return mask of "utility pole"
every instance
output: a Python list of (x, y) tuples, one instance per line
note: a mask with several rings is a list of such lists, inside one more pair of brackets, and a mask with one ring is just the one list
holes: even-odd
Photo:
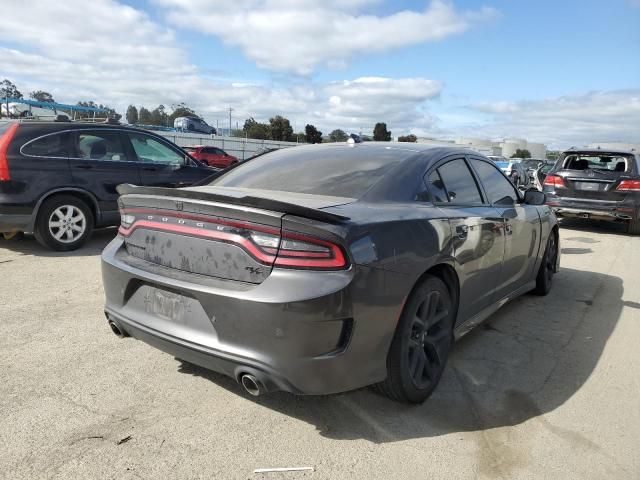
[(229, 108), (229, 136), (231, 136), (232, 124), (232, 112), (234, 109), (230, 107)]

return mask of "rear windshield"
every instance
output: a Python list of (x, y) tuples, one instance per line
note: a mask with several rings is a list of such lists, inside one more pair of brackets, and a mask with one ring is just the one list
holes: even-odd
[(374, 155), (369, 148), (340, 148), (291, 147), (266, 154), (248, 162), (213, 180), (210, 185), (241, 188), (249, 188), (354, 198), (359, 198), (378, 181), (406, 157), (391, 149), (387, 151), (376, 150)]
[(606, 155), (577, 154), (573, 155), (566, 156), (563, 162), (563, 168), (570, 170), (585, 170), (589, 169), (596, 170), (603, 170), (619, 172), (630, 172), (632, 169), (631, 158), (626, 156)]

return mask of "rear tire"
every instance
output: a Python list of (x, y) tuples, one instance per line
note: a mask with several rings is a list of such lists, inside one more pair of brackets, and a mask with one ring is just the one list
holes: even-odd
[(84, 201), (72, 195), (57, 195), (45, 200), (39, 210), (34, 234), (37, 241), (42, 245), (48, 248), (59, 251), (70, 251), (81, 247), (91, 235), (94, 225), (94, 217), (92, 211)]
[(387, 359), (387, 379), (374, 386), (379, 392), (394, 400), (409, 403), (422, 403), (429, 397), (436, 387), (443, 373), (453, 340), (453, 326), (455, 311), (448, 288), (442, 280), (433, 276), (427, 276), (412, 292), (405, 305), (397, 326)]
[(546, 296), (550, 291), (552, 286), (553, 276), (555, 274), (557, 255), (557, 240), (555, 232), (553, 230), (550, 234), (536, 279), (536, 286), (534, 290), (534, 293), (541, 296)]
[(627, 227), (627, 232), (631, 235), (640, 235), (640, 219), (636, 218), (631, 220), (630, 220)]

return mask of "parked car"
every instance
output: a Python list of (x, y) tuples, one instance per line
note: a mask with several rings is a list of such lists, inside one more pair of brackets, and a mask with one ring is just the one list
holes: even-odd
[(194, 117), (177, 117), (174, 121), (174, 128), (182, 131), (193, 132), (198, 132), (208, 134), (215, 134), (216, 130), (214, 127), (210, 126), (202, 119), (198, 117), (192, 116)]
[(218, 147), (197, 145), (198, 146), (193, 146), (183, 147), (183, 149), (189, 153), (193, 157), (210, 166), (223, 169), (228, 167), (233, 164), (238, 163), (238, 159), (234, 156), (230, 155)]
[(599, 150), (579, 150), (573, 149), (564, 152), (544, 180), (544, 191), (547, 196), (547, 202), (560, 217), (577, 217), (622, 222), (626, 222), (629, 234), (640, 234), (640, 174), (637, 155), (629, 151)]
[(181, 149), (161, 136), (139, 129), (110, 124), (26, 121), (0, 121), (0, 233), (26, 232), (34, 234), (39, 243), (56, 250), (73, 250), (82, 245), (89, 237), (94, 227), (117, 226), (120, 220), (117, 204), (116, 186), (123, 183), (163, 187), (174, 187), (191, 185), (219, 171), (211, 168), (190, 157)]
[(506, 175), (517, 188), (528, 189), (531, 185), (531, 181), (527, 172), (521, 163), (521, 162), (514, 160), (506, 161), (500, 160), (494, 162)]
[(536, 159), (528, 158), (530, 159), (525, 159), (520, 162), (522, 166), (527, 173), (530, 179), (531, 183), (535, 183), (535, 173), (542, 165), (547, 164), (553, 165), (555, 162), (550, 160), (542, 159)]
[(177, 189), (119, 186), (122, 220), (118, 235), (102, 252), (102, 265), (108, 323), (115, 334), (135, 337), (184, 360), (234, 377), (253, 396), (275, 389), (301, 394), (329, 394), (374, 384), (389, 397), (405, 402), (422, 402), (433, 392), (443, 372), (452, 342), (492, 314), (507, 301), (531, 290), (543, 296), (550, 291), (560, 252), (557, 221), (541, 192), (530, 190), (522, 195), (491, 161), (466, 149), (418, 145), (410, 148), (370, 142), (284, 148), (244, 162), (202, 186)]
[(555, 162), (553, 161), (547, 161), (539, 166), (539, 168), (534, 171), (533, 178), (534, 187), (540, 191), (543, 191), (543, 187), (544, 181), (548, 173), (554, 168)]

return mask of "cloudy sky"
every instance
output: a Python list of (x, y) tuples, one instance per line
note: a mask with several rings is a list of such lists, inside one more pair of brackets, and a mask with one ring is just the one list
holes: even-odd
[(228, 125), (228, 107), (233, 107), (234, 126), (249, 116), (263, 121), (278, 113), (288, 117), (299, 131), (309, 122), (327, 132), (338, 127), (350, 132), (371, 131), (376, 121), (385, 121), (394, 135), (410, 133), (449, 138), (462, 135), (495, 138), (518, 136), (559, 148), (599, 141), (640, 141), (640, 0), (548, 0), (526, 1), (502, 0), (321, 0), (64, 0), (3, 0), (0, 27), (0, 77), (12, 80), (24, 94), (35, 89), (49, 90), (60, 103), (90, 100), (111, 105), (123, 113), (129, 103), (151, 107), (186, 102), (212, 124)]

